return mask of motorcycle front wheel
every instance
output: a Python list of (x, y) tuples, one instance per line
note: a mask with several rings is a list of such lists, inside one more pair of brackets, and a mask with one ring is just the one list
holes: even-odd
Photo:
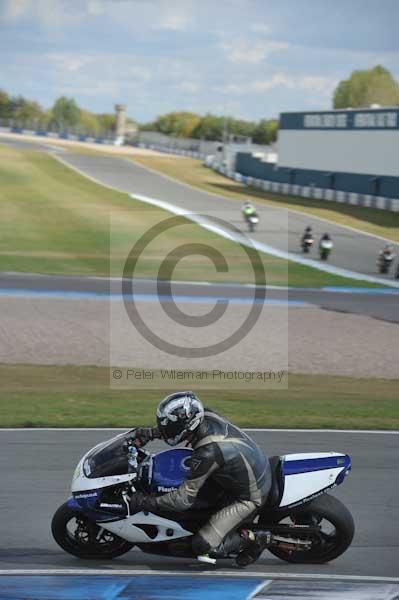
[[(279, 519), (277, 513), (273, 523), (259, 521), (262, 528), (272, 528), (273, 524), (286, 525), (289, 538), (289, 526), (300, 525), (308, 525), (319, 528), (319, 532), (315, 537), (312, 533), (311, 539), (312, 543), (310, 548), (294, 550), (277, 546), (268, 548), (273, 555), (287, 562), (304, 564), (309, 563), (317, 564), (326, 563), (335, 559), (344, 553), (351, 543), (354, 535), (354, 522), (351, 514), (344, 504), (335, 497), (326, 494), (317, 498), (307, 505), (301, 508), (294, 508), (288, 516), (285, 512)], [(304, 539), (308, 538), (305, 533)]]
[(112, 559), (122, 555), (129, 551), (135, 545), (106, 530), (99, 525), (91, 521), (80, 511), (69, 507), (65, 502), (56, 512), (53, 517), (51, 527), (52, 533), (55, 540), (60, 547), (67, 552), (81, 559)]

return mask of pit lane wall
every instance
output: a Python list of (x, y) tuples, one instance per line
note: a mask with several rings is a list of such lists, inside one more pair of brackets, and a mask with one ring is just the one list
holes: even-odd
[(237, 154), (234, 172), (229, 175), (248, 184), (269, 191), (361, 206), (399, 212), (399, 108), (375, 109), (370, 109), (298, 113), (284, 113), (280, 115), (280, 125), (278, 143), (278, 164), (268, 163), (260, 156), (242, 152)]

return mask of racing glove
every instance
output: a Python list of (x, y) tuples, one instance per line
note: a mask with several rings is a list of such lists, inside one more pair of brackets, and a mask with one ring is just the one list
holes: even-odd
[(155, 439), (160, 439), (160, 434), (158, 428), (154, 427), (139, 427), (134, 430), (132, 438), (134, 445), (139, 448), (145, 446), (149, 442)]
[(130, 509), (132, 514), (142, 511), (146, 511), (150, 512), (156, 509), (156, 498), (138, 491), (137, 491), (131, 496), (130, 503)]

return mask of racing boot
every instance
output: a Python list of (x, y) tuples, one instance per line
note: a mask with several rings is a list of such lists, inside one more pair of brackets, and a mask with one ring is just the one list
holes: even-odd
[(264, 550), (272, 544), (272, 535), (270, 531), (260, 530), (255, 532), (248, 529), (244, 529), (239, 532), (242, 540), (242, 550), (240, 550), (236, 558), (236, 564), (240, 567), (245, 567), (257, 561)]

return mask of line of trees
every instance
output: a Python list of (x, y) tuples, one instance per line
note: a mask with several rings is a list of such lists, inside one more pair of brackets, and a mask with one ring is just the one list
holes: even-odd
[(26, 99), (22, 96), (9, 96), (5, 91), (0, 89), (0, 119), (12, 122), (16, 126), (39, 129), (61, 131), (72, 130), (78, 133), (96, 135), (112, 133), (115, 129), (115, 115), (111, 113), (96, 114), (84, 109), (80, 108), (74, 99), (63, 96), (58, 98), (50, 109), (44, 109), (38, 102)]
[(209, 113), (203, 116), (191, 112), (183, 111), (172, 112), (158, 117), (153, 121), (145, 124), (140, 127), (141, 130), (157, 131), (164, 134), (182, 138), (190, 138), (210, 140), (223, 140), (226, 134), (240, 136), (251, 137), (254, 143), (265, 145), (274, 142), (277, 138), (278, 126), (278, 121), (274, 119), (256, 122), (228, 117), (214, 115)]
[[(111, 134), (115, 129), (115, 115), (111, 113), (96, 114), (79, 107), (74, 99), (63, 96), (57, 99), (49, 110), (45, 109), (37, 102), (27, 99), (22, 96), (10, 96), (0, 88), (0, 119), (11, 121), (18, 126), (60, 131), (71, 130), (78, 133), (97, 135)], [(157, 117), (154, 121), (138, 126), (142, 130), (150, 130), (177, 137), (211, 140), (224, 140), (227, 134), (240, 136), (251, 137), (254, 143), (266, 145), (276, 141), (278, 133), (278, 121), (274, 119), (263, 119), (258, 122), (215, 115), (210, 113), (203, 116), (187, 111), (176, 111)], [(365, 107), (375, 103), (382, 106), (399, 105), (399, 83), (386, 68), (378, 65), (370, 69), (353, 71), (348, 79), (342, 80), (336, 88), (333, 97), (333, 107), (339, 109)], [(133, 120), (127, 119), (128, 124), (135, 124)]]

